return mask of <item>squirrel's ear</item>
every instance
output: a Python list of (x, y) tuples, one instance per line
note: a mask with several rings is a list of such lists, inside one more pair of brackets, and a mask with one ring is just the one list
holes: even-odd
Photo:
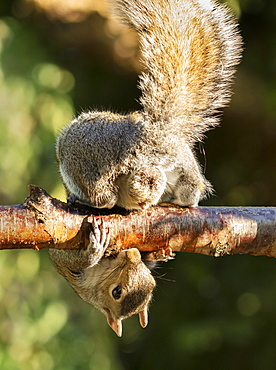
[(140, 324), (144, 329), (147, 326), (148, 322), (148, 316), (147, 305), (143, 310), (139, 312), (139, 318)]
[(109, 325), (120, 338), (122, 335), (122, 320), (120, 319), (116, 319), (114, 320), (111, 316), (107, 316), (107, 321)]

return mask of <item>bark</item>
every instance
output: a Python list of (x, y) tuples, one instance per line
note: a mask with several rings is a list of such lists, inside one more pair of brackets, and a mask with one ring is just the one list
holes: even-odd
[(150, 251), (170, 247), (175, 252), (183, 252), (198, 253), (215, 256), (221, 256), (227, 254), (244, 254), (276, 256), (276, 207), (211, 207), (183, 208), (170, 205), (153, 207), (147, 210), (130, 212), (117, 208), (110, 210), (101, 210), (81, 205), (69, 205), (49, 196), (43, 189), (32, 185), (30, 189), (30, 196), (26, 199), (25, 203), (11, 206), (0, 206), (0, 249), (18, 249), (27, 248), (40, 249), (45, 248), (72, 249), (85, 247), (88, 242), (88, 236), (91, 229), (91, 221), (94, 216), (99, 224), (103, 223), (109, 230), (111, 236), (109, 250), (112, 253), (123, 249), (135, 247), (142, 251)]

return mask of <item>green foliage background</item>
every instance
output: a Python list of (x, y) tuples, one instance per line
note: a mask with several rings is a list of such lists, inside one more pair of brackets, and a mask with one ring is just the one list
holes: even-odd
[[(198, 255), (180, 254), (176, 259), (157, 270), (158, 286), (150, 312), (150, 324), (144, 331), (139, 327), (137, 316), (124, 322), (124, 336), (120, 339), (109, 329), (102, 315), (79, 299), (62, 278), (54, 270), (45, 251), (39, 252), (31, 251), (1, 251), (0, 266), (0, 368), (6, 370), (51, 370), (100, 369), (104, 370), (139, 369), (258, 369), (274, 370), (276, 361), (276, 261), (265, 257), (231, 256), (217, 259)], [(126, 111), (139, 108), (136, 101), (139, 95), (136, 85), (137, 74), (130, 64), (122, 63), (113, 51), (114, 37), (106, 31), (104, 18), (93, 12), (79, 22), (65, 22), (37, 10), (31, 1), (15, 0), (0, 0), (0, 204), (20, 203), (28, 193), (27, 184), (32, 183), (43, 187), (54, 196), (65, 199), (55, 162), (54, 143), (58, 130), (76, 114), (91, 107), (104, 107), (119, 111)], [(217, 195), (204, 203), (211, 205), (275, 205), (276, 201), (276, 110), (275, 106), (276, 94), (276, 2), (272, 0), (228, 0), (238, 14), (245, 43), (244, 58), (237, 75), (231, 107), (225, 110), (222, 126), (209, 133), (204, 145), (199, 147), (199, 155), (206, 164), (206, 175), (214, 185)]]

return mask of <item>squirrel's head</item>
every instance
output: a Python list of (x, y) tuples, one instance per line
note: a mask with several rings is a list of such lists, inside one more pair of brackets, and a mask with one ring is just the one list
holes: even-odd
[(89, 302), (99, 309), (106, 317), (108, 323), (118, 336), (122, 336), (122, 321), (127, 318), (135, 314), (139, 314), (139, 320), (142, 327), (146, 327), (148, 322), (148, 308), (156, 283), (150, 271), (141, 259), (141, 255), (137, 248), (133, 248), (128, 250), (124, 250), (118, 253), (116, 257), (103, 258), (93, 269), (98, 269), (100, 273), (96, 273), (99, 278), (93, 285), (93, 295)]

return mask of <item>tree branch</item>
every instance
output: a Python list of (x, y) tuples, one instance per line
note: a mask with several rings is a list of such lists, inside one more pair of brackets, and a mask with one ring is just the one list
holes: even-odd
[(67, 249), (82, 248), (87, 246), (92, 217), (96, 218), (99, 224), (103, 222), (110, 231), (111, 236), (109, 249), (110, 253), (128, 248), (135, 247), (142, 251), (150, 251), (170, 247), (176, 252), (184, 252), (197, 253), (215, 256), (221, 256), (227, 254), (242, 254), (263, 255), (276, 257), (276, 207), (249, 207), (245, 208), (237, 207), (213, 207), (183, 208), (170, 205), (153, 207), (147, 210), (130, 212), (121, 209), (101, 210), (79, 205), (70, 205), (51, 197), (42, 188), (30, 185), (30, 195), (23, 204), (11, 206), (0, 206), (0, 249), (15, 249), (30, 248), (37, 249), (50, 248)]

